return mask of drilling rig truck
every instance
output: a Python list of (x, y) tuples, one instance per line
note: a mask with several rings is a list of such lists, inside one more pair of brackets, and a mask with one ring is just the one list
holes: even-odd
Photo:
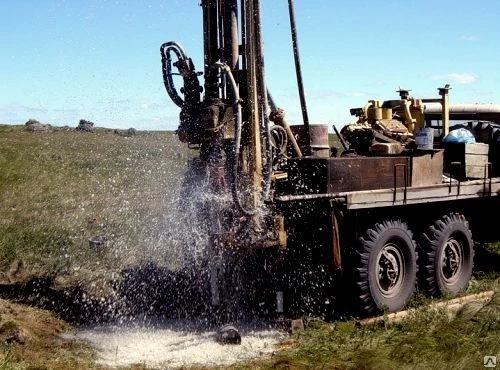
[(182, 205), (188, 214), (185, 221), (206, 236), (205, 245), (198, 254), (186, 255), (186, 261), (206, 283), (209, 303), (215, 311), (232, 312), (242, 310), (289, 315), (312, 313), (330, 315), (339, 307), (352, 307), (361, 315), (402, 310), (419, 288), (432, 295), (456, 295), (466, 290), (473, 271), (475, 243), (500, 239), (491, 217), (498, 208), (500, 189), (500, 158), (498, 149), (500, 105), (449, 104), (449, 85), (439, 88), (437, 97), (420, 99), (411, 96), (408, 90), (399, 89), (399, 99), (384, 101), (371, 100), (362, 107), (350, 109), (357, 122), (336, 130), (341, 146), (331, 147), (327, 125), (309, 124), (301, 71), (293, 1), (288, 1), (293, 51), (303, 124), (289, 125), (284, 111), (275, 102), (266, 83), (261, 17), (262, 8), (260, 0), (202, 0), (204, 61), (200, 72), (181, 44), (172, 41), (161, 45), (163, 79), (168, 95), (180, 109), (180, 122), (176, 132), (180, 141), (199, 151), (197, 157), (189, 162), (182, 190)]

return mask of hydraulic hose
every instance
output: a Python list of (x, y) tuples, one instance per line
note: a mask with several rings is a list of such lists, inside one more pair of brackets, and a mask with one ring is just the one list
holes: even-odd
[(241, 143), (242, 125), (242, 115), (241, 100), (239, 94), (239, 90), (230, 68), (227, 64), (221, 63), (215, 63), (215, 66), (221, 69), (227, 76), (229, 78), (230, 84), (234, 94), (234, 101), (233, 106), (236, 110), (236, 121), (235, 144), (233, 166), (233, 180), (231, 185), (231, 189), (233, 200), (237, 207), (244, 215), (251, 216), (255, 215), (257, 213), (257, 209), (250, 210), (245, 208), (240, 199), (238, 193), (238, 187), (239, 159)]
[(273, 98), (269, 90), (267, 92), (268, 99), (268, 103), (270, 107), (271, 111), (271, 116), (272, 116), (271, 120), (274, 120), (274, 123), (284, 128), (291, 143), (297, 156), (298, 157), (302, 157), (302, 153), (300, 148), (298, 145), (296, 140), (286, 119), (285, 116), (284, 110), (277, 108)]
[(183, 107), (184, 101), (180, 96), (175, 88), (172, 76), (172, 63), (171, 52), (174, 52), (178, 60), (181, 61), (187, 60), (188, 58), (184, 50), (181, 45), (174, 41), (170, 41), (161, 45), (160, 50), (162, 58), (162, 68), (164, 84), (168, 94), (174, 103), (179, 107)]

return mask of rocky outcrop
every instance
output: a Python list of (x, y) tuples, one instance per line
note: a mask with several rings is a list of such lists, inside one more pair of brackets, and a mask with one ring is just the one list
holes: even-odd
[(124, 136), (129, 137), (134, 136), (137, 134), (137, 130), (134, 128), (130, 128), (126, 130), (116, 129), (115, 128), (114, 133), (120, 135), (120, 136)]
[(75, 130), (83, 132), (93, 132), (95, 131), (94, 124), (93, 122), (87, 120), (81, 119), (79, 122), (78, 126), (75, 129)]
[(43, 124), (38, 121), (39, 120), (33, 119), (29, 119), (25, 124), (25, 129), (26, 131), (35, 132), (46, 132), (51, 130), (51, 126), (47, 124)]

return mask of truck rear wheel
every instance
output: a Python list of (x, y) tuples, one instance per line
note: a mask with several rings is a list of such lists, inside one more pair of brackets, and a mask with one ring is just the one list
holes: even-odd
[(463, 215), (456, 213), (451, 213), (438, 220), (424, 232), (419, 248), (421, 267), (420, 281), (423, 289), (433, 296), (437, 296), (443, 294), (454, 296), (466, 289), (472, 275), (473, 263), (473, 245), (472, 234), (468, 227), (468, 223)]
[(367, 229), (365, 233), (359, 240), (360, 253), (356, 268), (356, 286), (358, 293), (358, 298), (362, 312), (369, 314), (385, 310), (392, 312), (402, 309), (414, 293), (416, 282), (417, 267), (416, 246), (407, 224), (398, 219), (394, 219), (375, 224), (372, 228)]

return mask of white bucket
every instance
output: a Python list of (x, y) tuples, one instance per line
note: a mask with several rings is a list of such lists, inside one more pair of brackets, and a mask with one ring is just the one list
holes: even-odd
[(415, 135), (415, 140), (417, 147), (417, 149), (426, 150), (433, 150), (434, 130), (435, 129), (426, 127), (417, 131)]

